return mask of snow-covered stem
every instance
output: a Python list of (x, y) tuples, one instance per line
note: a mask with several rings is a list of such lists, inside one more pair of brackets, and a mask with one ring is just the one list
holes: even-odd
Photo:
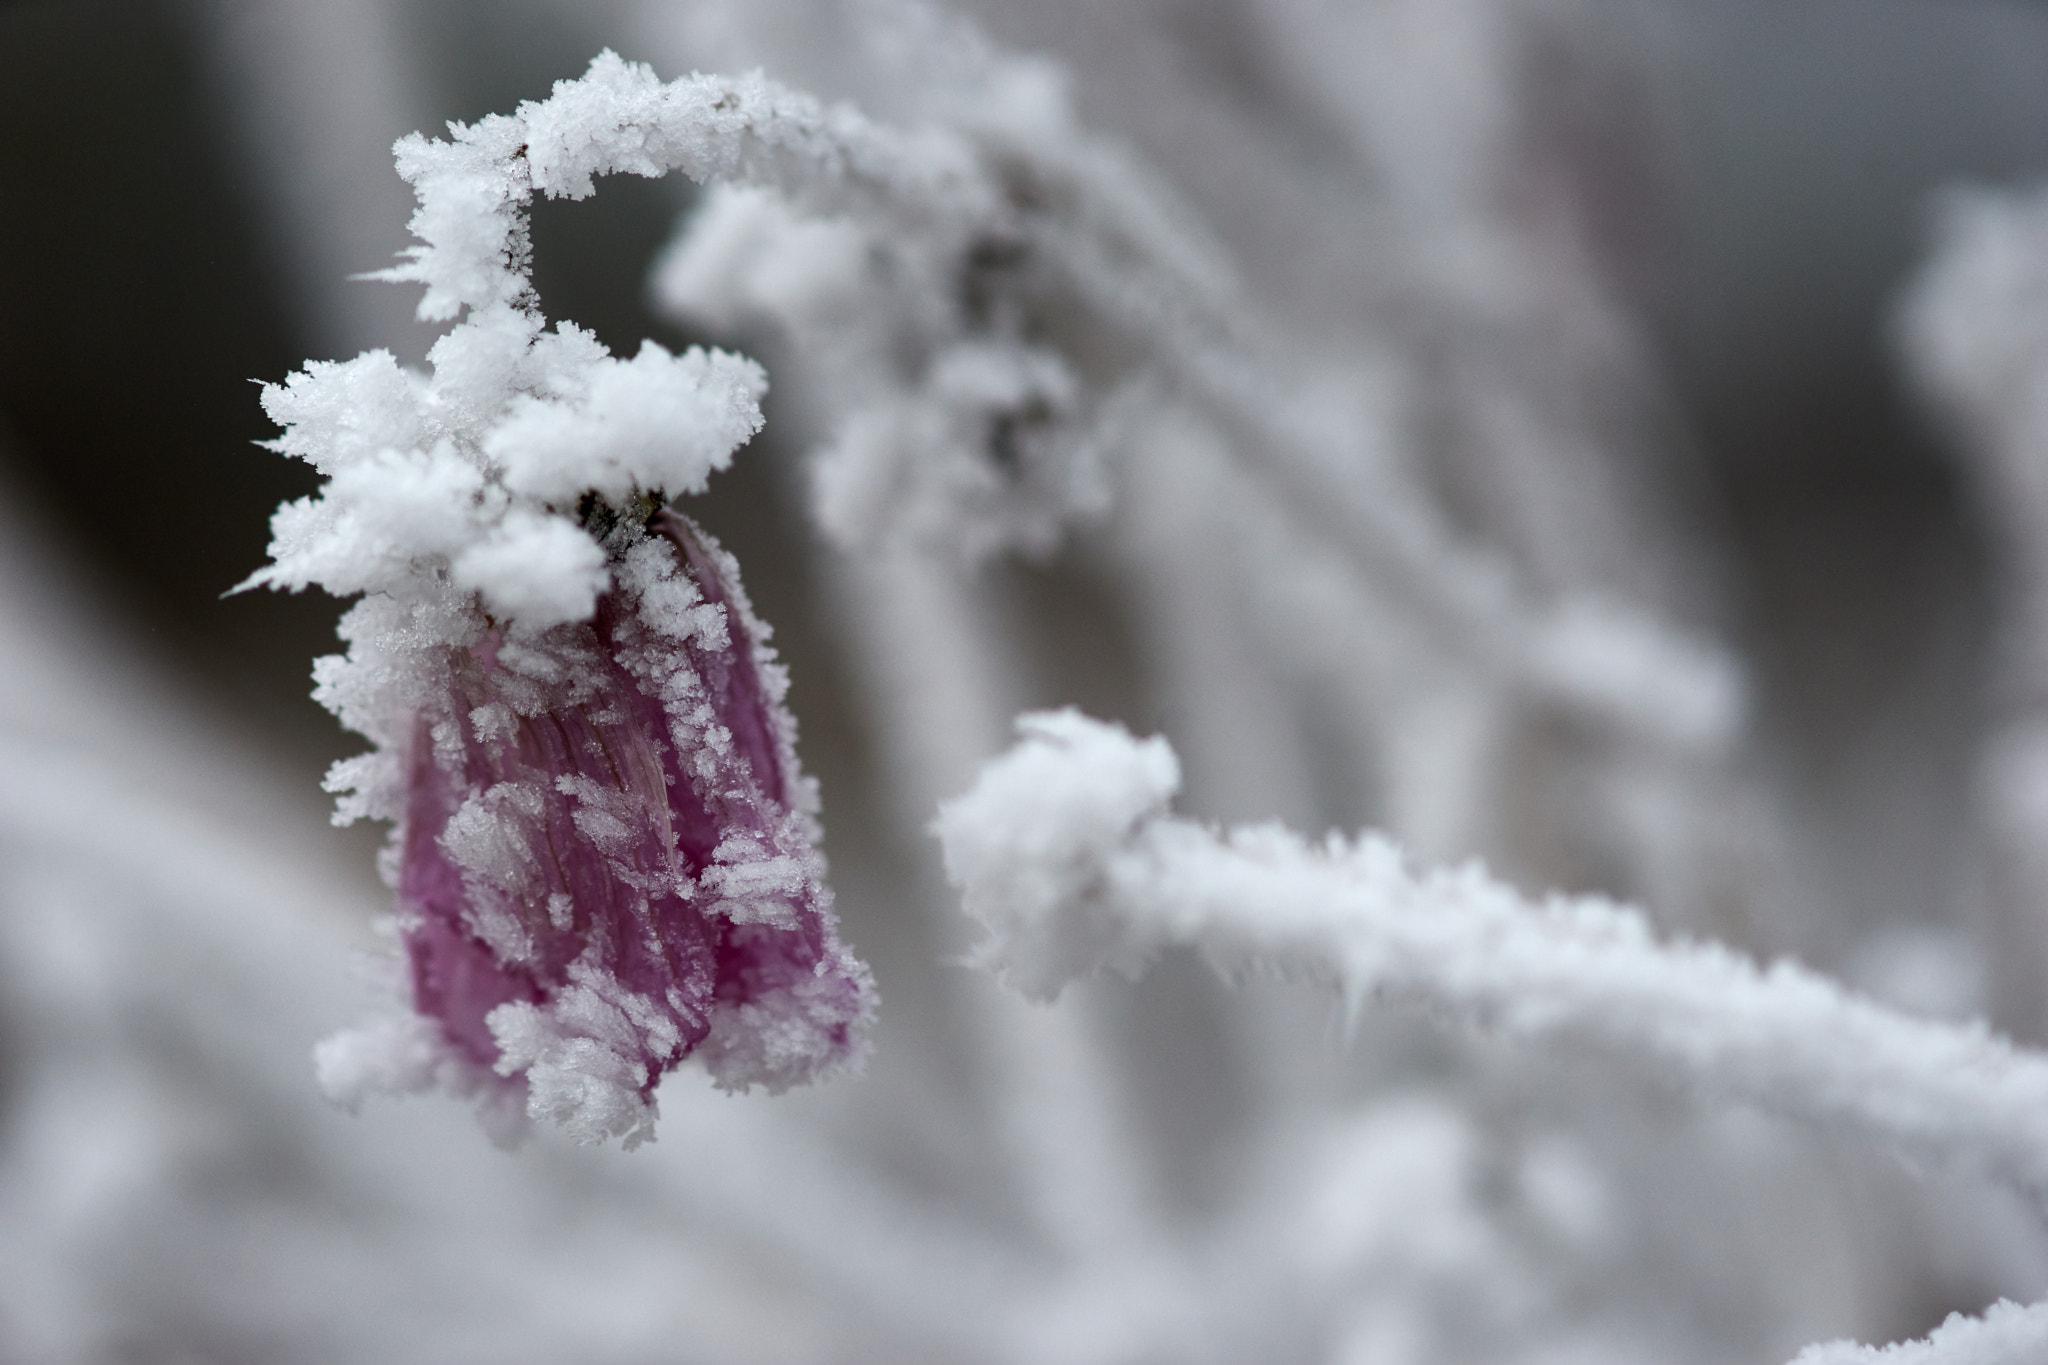
[(1658, 942), (1640, 912), (1597, 897), (1529, 898), (1472, 865), (1417, 873), (1393, 843), (1374, 834), (1313, 844), (1276, 825), (1216, 830), (1167, 813), (1180, 776), (1171, 748), (1069, 711), (1022, 717), (1020, 744), (985, 770), (971, 791), (944, 806), (935, 828), (967, 910), (990, 930), (978, 959), (1024, 993), (1043, 998), (1102, 966), (1135, 974), (1166, 946), (1194, 947), (1223, 974), (1272, 971), (1336, 989), (1354, 1011), (1373, 999), (1395, 1002), (1512, 1037), (1572, 1039), (1638, 1060), (1678, 1084), (1753, 1103), (1786, 1116), (1862, 1131), (1929, 1165), (1987, 1173), (2048, 1195), (2048, 1057), (2019, 1049), (1982, 1026), (1920, 1021), (1849, 993), (1831, 980), (1784, 960), (1763, 968), (1717, 944)]
[(1843, 1341), (1816, 1344), (1802, 1351), (1790, 1365), (2031, 1365), (2048, 1357), (2048, 1302), (2023, 1307), (2003, 1300), (1977, 1319), (1954, 1313), (1926, 1339), (1876, 1348)]
[(815, 213), (866, 211), (910, 231), (952, 230), (987, 219), (997, 208), (959, 143), (942, 135), (905, 135), (877, 125), (847, 107), (830, 107), (754, 73), (736, 77), (695, 74), (663, 85), (650, 69), (605, 52), (582, 80), (558, 82), (552, 98), (457, 129), (453, 143), (412, 136), (399, 144), (399, 168), (420, 195), (412, 227), (424, 244), (379, 278), (425, 283), (421, 317), (450, 319), (462, 310), (518, 301), (527, 293), (522, 207), (533, 192), (575, 200), (591, 195), (596, 177), (620, 172), (655, 177), (678, 171), (690, 178), (772, 186)]

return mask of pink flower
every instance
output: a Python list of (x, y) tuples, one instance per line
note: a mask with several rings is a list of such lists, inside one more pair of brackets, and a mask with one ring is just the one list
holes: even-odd
[[(624, 521), (605, 538), (612, 584), (591, 618), (525, 637), (490, 623), (468, 648), (448, 647), (437, 699), (419, 710), (403, 758), (405, 798), (396, 844), (398, 917), (416, 1012), (435, 1028), (413, 1039), (433, 1056), (414, 1084), (435, 1078), (489, 1091), (500, 1114), (510, 1099), (586, 1141), (650, 1136), (657, 1082), (691, 1055), (725, 1088), (782, 1088), (841, 1068), (860, 1056), (873, 1003), (869, 973), (839, 942), (812, 816), (816, 798), (795, 762), (792, 721), (779, 702), (787, 683), (739, 586), (735, 562), (685, 516), (660, 509), (642, 527)], [(351, 1070), (346, 1040), (322, 1070)]]

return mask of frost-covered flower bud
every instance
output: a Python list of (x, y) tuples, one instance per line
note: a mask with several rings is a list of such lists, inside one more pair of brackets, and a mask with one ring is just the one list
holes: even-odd
[(435, 346), (431, 377), (403, 371), (382, 352), (305, 371), (265, 397), (287, 434), (279, 444), (330, 474), (319, 495), (279, 509), (271, 565), (250, 582), (366, 593), (341, 624), (350, 650), (316, 666), (317, 696), (376, 747), (331, 774), (342, 820), (368, 815), (398, 822), (388, 857), (412, 1015), (330, 1039), (317, 1053), (323, 1087), (339, 1101), (437, 1086), (483, 1097), (484, 1117), (501, 1137), (517, 1136), (529, 1116), (558, 1123), (581, 1141), (649, 1136), (657, 1082), (692, 1055), (726, 1088), (783, 1087), (835, 1071), (860, 1055), (873, 996), (866, 971), (837, 941), (814, 830), (815, 796), (795, 760), (783, 675), (740, 589), (735, 563), (653, 490), (697, 491), (759, 425), (760, 369), (731, 354), (647, 348), (622, 363), (573, 326), (544, 332), (533, 315), (502, 309), (469, 318)]
[[(398, 820), (388, 860), (412, 1016), (341, 1034), (318, 1052), (323, 1088), (351, 1107), (367, 1094), (441, 1087), (482, 1096), (485, 1120), (502, 1139), (518, 1137), (527, 1116), (557, 1123), (582, 1142), (621, 1136), (629, 1147), (651, 1135), (657, 1082), (692, 1055), (727, 1089), (780, 1088), (835, 1072), (860, 1058), (873, 1005), (869, 973), (839, 942), (816, 842), (815, 790), (796, 765), (784, 674), (740, 588), (735, 562), (688, 519), (666, 508), (619, 517), (595, 497), (585, 501), (610, 526), (603, 539), (609, 586), (588, 619), (520, 630), (468, 603), (365, 600), (344, 624), (352, 654), (325, 662), (323, 697), (381, 741), (380, 750), (337, 771), (344, 813), (388, 814)], [(399, 702), (380, 725), (361, 713)]]
[[(733, 562), (685, 517), (661, 510), (641, 529), (625, 525), (611, 534), (613, 588), (590, 619), (519, 641), (490, 628), (465, 648), (449, 648), (438, 695), (418, 711), (404, 757), (404, 809), (398, 847), (397, 896), (414, 1006), (439, 1034), (422, 1040), (456, 1071), (526, 1092), (526, 1108), (588, 1142), (619, 1135), (630, 1144), (651, 1131), (653, 1087), (693, 1053), (723, 1086), (781, 1088), (839, 1067), (857, 1055), (871, 998), (866, 970), (838, 943), (811, 829), (812, 790), (796, 769), (780, 669), (757, 648), (763, 631), (739, 590)], [(391, 1041), (369, 1033), (329, 1045), (327, 1070), (344, 1075), (361, 1070), (349, 1050)]]
[[(509, 1138), (531, 1117), (557, 1122), (581, 1141), (650, 1136), (660, 1078), (693, 1056), (726, 1088), (783, 1087), (837, 1070), (861, 1055), (873, 995), (867, 971), (839, 943), (816, 844), (815, 795), (796, 765), (783, 676), (739, 587), (736, 565), (666, 500), (699, 492), (761, 426), (762, 369), (742, 356), (693, 347), (677, 355), (650, 341), (624, 360), (571, 322), (547, 323), (527, 274), (526, 207), (536, 189), (582, 196), (598, 173), (660, 173), (618, 100), (668, 110), (654, 76), (608, 55), (546, 103), (398, 147), (401, 171), (419, 190), (418, 246), (387, 277), (426, 284), (421, 316), (456, 320), (414, 371), (383, 351), (308, 367), (263, 395), (284, 433), (274, 448), (309, 461), (327, 482), (273, 518), (272, 563), (244, 584), (364, 595), (340, 625), (349, 650), (316, 664), (316, 696), (375, 747), (329, 774), (342, 822), (365, 816), (397, 822), (387, 857), (411, 1015), (330, 1039), (316, 1054), (324, 1089), (347, 1105), (372, 1092), (442, 1087), (482, 1095), (485, 1119)], [(729, 107), (713, 97), (698, 114), (714, 121)]]

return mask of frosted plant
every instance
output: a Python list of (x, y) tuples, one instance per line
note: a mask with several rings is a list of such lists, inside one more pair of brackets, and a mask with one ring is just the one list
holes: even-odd
[[(831, 654), (794, 700), (821, 708), (806, 756), (832, 783), (839, 904), (891, 996), (864, 1081), (755, 1103), (671, 1074), (653, 1151), (539, 1149), (496, 1162), (448, 1106), (389, 1106), (342, 1124), (312, 1103), (301, 1041), (333, 1025), (346, 906), (298, 936), (273, 906), (324, 903), (304, 869), (253, 875), (270, 823), (198, 836), (175, 796), (150, 809), (124, 779), (140, 726), (87, 722), (106, 772), (23, 746), (0, 774), (14, 856), (0, 862), (11, 1145), (0, 1175), (4, 1316), (35, 1322), (35, 1358), (750, 1360), (1585, 1365), (1783, 1361), (1812, 1339), (1925, 1336), (1889, 1354), (1834, 1341), (1807, 1361), (2031, 1362), (2043, 1356), (2040, 1293), (2048, 1265), (2024, 1200), (1959, 1172), (2035, 1179), (2041, 1060), (1976, 1028), (1890, 1013), (1779, 956), (1833, 965), (1860, 946), (1854, 906), (1793, 894), (1746, 747), (1743, 669), (1715, 639), (1706, 560), (1659, 505), (1657, 380), (1599, 222), (1641, 111), (1594, 80), (1617, 8), (1551, 0), (1047, 0), (979, 8), (1009, 52), (946, 12), (897, 0), (560, 5), (534, 25), (682, 70), (767, 71), (667, 81), (609, 56), (546, 100), (403, 151), (424, 247), (404, 268), (450, 331), (419, 374), (377, 357), (307, 369), (270, 400), (329, 488), (282, 518), (275, 581), (365, 592), (321, 687), (379, 747), (336, 775), (346, 813), (397, 819), (402, 995), (424, 1007), (326, 1048), (322, 1079), (342, 1097), (423, 1083), (473, 1090), (509, 1129), (525, 1110), (585, 1138), (645, 1134), (660, 1072), (693, 1056), (729, 1083), (802, 1079), (858, 1048), (862, 981), (834, 948), (774, 670), (730, 566), (664, 499), (701, 487), (758, 425), (762, 375), (736, 356), (649, 348), (628, 360), (541, 316), (525, 275), (524, 207), (622, 170), (702, 181), (653, 286), (673, 314), (770, 364), (780, 407), (750, 459), (783, 459), (824, 536), (777, 547), (811, 573)], [(373, 239), (305, 205), (370, 206), (321, 154), (437, 97), (415, 6), (290, 0), (297, 22), (231, 35), (277, 192), (338, 349), (410, 334), (334, 297)], [(994, 920), (997, 967), (1040, 988), (1093, 963), (1161, 959), (1141, 982), (1079, 981), (1044, 1008), (952, 967), (965, 928), (925, 829), (1028, 710), (1075, 699), (1170, 735), (1187, 777), (1172, 814), (1165, 748), (1051, 719), (944, 820), (970, 908)], [(1321, 989), (1213, 981), (1172, 945)], [(129, 960), (173, 948), (222, 990)], [(127, 838), (110, 851), (77, 812), (113, 812)], [(11, 633), (0, 682), (45, 652)]]
[(698, 1056), (721, 1086), (786, 1088), (857, 1060), (872, 1000), (866, 971), (839, 942), (816, 842), (816, 793), (798, 769), (782, 673), (726, 554), (664, 499), (698, 490), (760, 426), (761, 370), (739, 356), (694, 349), (679, 357), (650, 342), (624, 361), (570, 323), (547, 328), (528, 280), (523, 208), (538, 170), (588, 186), (593, 118), (543, 128), (503, 117), (455, 131), (452, 143), (407, 142), (400, 165), (422, 192), (414, 227), (427, 243), (389, 277), (424, 282), (423, 317), (464, 317), (430, 351), (431, 377), (402, 370), (387, 352), (312, 367), (264, 393), (265, 408), (287, 431), (275, 444), (329, 476), (321, 493), (280, 509), (271, 564), (248, 583), (368, 594), (341, 625), (351, 650), (317, 668), (320, 699), (378, 748), (334, 770), (340, 817), (395, 820), (386, 870), (396, 889), (414, 1016), (334, 1038), (319, 1050), (322, 1085), (346, 1104), (375, 1089), (482, 1091), (485, 1122), (509, 1138), (528, 1115), (560, 1123), (581, 1141), (650, 1136), (655, 1085), (687, 1056)]

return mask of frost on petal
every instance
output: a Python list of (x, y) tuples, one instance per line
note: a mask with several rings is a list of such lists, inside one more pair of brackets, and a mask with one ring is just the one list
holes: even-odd
[[(511, 643), (494, 631), (446, 658), (442, 697), (417, 715), (408, 745), (397, 892), (415, 1005), (470, 1074), (527, 1091), (529, 1111), (590, 1143), (617, 1136), (631, 1145), (651, 1133), (655, 1084), (699, 1050), (721, 1086), (782, 1088), (836, 1070), (859, 1057), (872, 998), (867, 972), (838, 942), (785, 715), (771, 695), (759, 633), (722, 553), (684, 518), (662, 512), (624, 555), (630, 566), (589, 621), (563, 625), (530, 642)], [(700, 610), (687, 634), (676, 631), (678, 598)]]

